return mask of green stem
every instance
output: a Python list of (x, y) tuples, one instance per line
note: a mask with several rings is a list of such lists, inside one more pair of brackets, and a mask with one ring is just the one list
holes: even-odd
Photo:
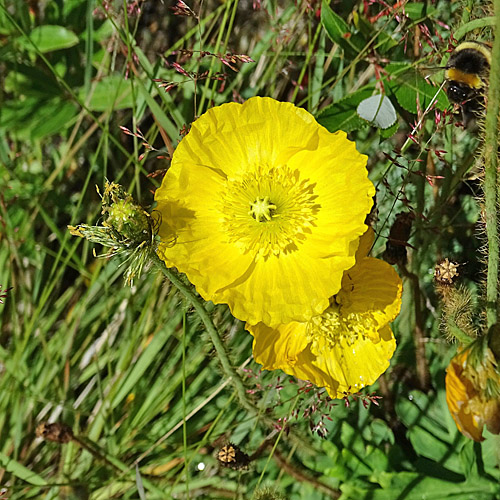
[(228, 353), (219, 333), (210, 316), (207, 312), (202, 301), (198, 298), (188, 286), (177, 276), (175, 272), (165, 266), (163, 262), (155, 254), (153, 261), (157, 268), (161, 271), (186, 299), (195, 310), (203, 323), (207, 332), (209, 335), (216, 351), (224, 372), (235, 388), (238, 398), (242, 406), (247, 409), (254, 410), (253, 406), (248, 400), (245, 386), (233, 367), (229, 360)]
[(472, 343), (475, 340), (461, 329), (460, 329), (453, 318), (447, 317), (446, 327), (449, 333), (457, 340), (462, 344), (466, 346)]
[(496, 20), (496, 34), (492, 51), (490, 79), (485, 126), (484, 161), (485, 167), (484, 186), (485, 200), (485, 213), (486, 231), (488, 243), (488, 266), (487, 275), (486, 306), (487, 324), (488, 328), (497, 322), (498, 278), (499, 252), (497, 211), (498, 193), (498, 176), (497, 172), (498, 154), (498, 119), (500, 104), (500, 0), (495, 0), (494, 5)]
[[(271, 429), (276, 429), (276, 422), (256, 408), (248, 398), (244, 384), (231, 364), (229, 358), (226, 348), (221, 339), (220, 334), (206, 310), (202, 300), (197, 297), (193, 292), (178, 276), (175, 272), (165, 266), (164, 262), (155, 254), (151, 260), (157, 268), (163, 273), (191, 305), (199, 316), (205, 327), (216, 350), (224, 372), (234, 387), (241, 406), (252, 414), (257, 416), (259, 420)], [(300, 446), (303, 451), (307, 451), (311, 454), (315, 454), (316, 450), (310, 445), (305, 442), (302, 436), (297, 434), (290, 430), (288, 434), (288, 438), (291, 442)]]

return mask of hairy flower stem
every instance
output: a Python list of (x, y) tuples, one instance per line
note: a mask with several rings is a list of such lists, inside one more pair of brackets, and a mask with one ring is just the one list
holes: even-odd
[[(245, 386), (230, 362), (228, 354), (218, 330), (204, 306), (202, 301), (193, 292), (173, 271), (165, 266), (164, 262), (156, 255), (152, 259), (155, 266), (162, 272), (193, 307), (203, 323), (207, 331), (216, 350), (224, 372), (235, 388), (237, 396), (242, 407), (257, 417), (270, 429), (276, 429), (276, 422), (271, 418), (262, 413), (248, 398)], [(291, 429), (287, 434), (288, 438), (292, 443), (300, 445), (304, 451), (314, 454), (317, 452), (312, 447), (304, 441), (303, 436), (296, 435)]]
[(248, 400), (245, 387), (242, 381), (231, 364), (226, 348), (217, 329), (202, 302), (192, 291), (187, 285), (185, 285), (173, 271), (165, 266), (164, 262), (156, 255), (153, 258), (153, 262), (186, 299), (195, 310), (203, 323), (207, 332), (209, 335), (216, 351), (224, 372), (231, 382), (236, 391), (240, 403), (244, 408), (253, 410), (253, 406)]
[(485, 125), (484, 156), (485, 174), (484, 179), (485, 211), (486, 231), (488, 243), (488, 268), (487, 275), (486, 304), (487, 327), (490, 327), (497, 322), (498, 278), (499, 252), (497, 208), (498, 198), (498, 176), (497, 172), (498, 156), (498, 119), (500, 104), (500, 0), (495, 0), (494, 5), (496, 20), (495, 40), (493, 44), (489, 87)]

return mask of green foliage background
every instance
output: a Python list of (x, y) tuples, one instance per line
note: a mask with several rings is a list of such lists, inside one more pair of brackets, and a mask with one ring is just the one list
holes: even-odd
[[(199, 17), (174, 15), (169, 2), (141, 1), (139, 14), (133, 2), (85, 0), (4, 0), (0, 2), (0, 284), (11, 289), (0, 308), (0, 484), (7, 498), (81, 499), (260, 498), (315, 499), (500, 499), (498, 437), (486, 433), (484, 443), (472, 443), (458, 432), (445, 404), (444, 371), (456, 349), (440, 334), (440, 312), (432, 275), (435, 263), (445, 256), (462, 262), (461, 278), (470, 288), (481, 290), (480, 196), (477, 134), (455, 126), (453, 117), (442, 114), (451, 108), (439, 86), (444, 76), (437, 72), (431, 84), (417, 69), (443, 65), (452, 33), (457, 38), (492, 40), (490, 7), (461, 0), (397, 3), (334, 2), (294, 1), (207, 0), (188, 4)], [(358, 398), (331, 403), (324, 394), (279, 373), (261, 373), (251, 358), (251, 337), (225, 308), (207, 305), (231, 350), (232, 361), (246, 382), (256, 412), (241, 410), (197, 317), (162, 277), (152, 272), (124, 287), (120, 262), (96, 258), (89, 243), (70, 236), (65, 226), (81, 222), (92, 224), (99, 220), (100, 200), (95, 188), (109, 179), (121, 183), (143, 206), (151, 208), (159, 177), (147, 176), (166, 167), (184, 126), (213, 105), (258, 95), (269, 96), (305, 107), (329, 130), (344, 129), (368, 158), (370, 177), (377, 186), (377, 241), (372, 254), (380, 257), (396, 213), (412, 210), (416, 213), (410, 244), (402, 312), (393, 326), (399, 345), (388, 372), (370, 390), (382, 396), (377, 405)], [(383, 88), (399, 115), (396, 125), (379, 130), (356, 115), (357, 104)], [(262, 450), (246, 471), (221, 468), (214, 455), (229, 440), (249, 454)], [(35, 426), (44, 421), (65, 422), (93, 454), (75, 441), (63, 445), (35, 438)], [(249, 55), (254, 63), (234, 62), (235, 72), (217, 57), (179, 54), (180, 49)], [(167, 64), (176, 61), (188, 72), (226, 73), (225, 81), (209, 78), (188, 79)], [(153, 149), (147, 151), (139, 137), (124, 134), (119, 127), (142, 132)], [(167, 94), (154, 79), (180, 83)]]

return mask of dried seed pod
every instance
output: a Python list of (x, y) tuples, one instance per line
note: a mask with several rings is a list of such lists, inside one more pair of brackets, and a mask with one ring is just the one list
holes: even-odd
[(455, 280), (459, 275), (458, 268), (460, 264), (450, 261), (446, 258), (437, 264), (434, 271), (434, 279), (438, 284), (447, 286), (452, 285)]
[(230, 443), (220, 449), (217, 454), (217, 459), (222, 466), (236, 470), (248, 469), (248, 466), (250, 462), (249, 456), (242, 451), (238, 446)]
[(42, 423), (37, 426), (36, 431), (36, 436), (42, 438), (46, 440), (55, 442), (60, 443), (67, 443), (71, 441), (74, 437), (73, 433), (70, 427), (65, 424), (56, 422), (54, 423)]
[(406, 264), (407, 260), (407, 254), (406, 247), (409, 246), (408, 241), (411, 234), (412, 223), (415, 218), (414, 212), (402, 212), (396, 215), (396, 218), (391, 228), (385, 250), (383, 254), (383, 259), (391, 265), (400, 264)]

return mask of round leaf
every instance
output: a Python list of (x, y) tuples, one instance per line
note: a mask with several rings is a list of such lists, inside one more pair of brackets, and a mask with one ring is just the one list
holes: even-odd
[(378, 127), (384, 129), (391, 127), (396, 122), (397, 118), (396, 112), (389, 98), (381, 94), (379, 95), (375, 95), (363, 100), (357, 107), (357, 115), (370, 122), (373, 122)]
[[(34, 28), (29, 35), (31, 40), (36, 46), (40, 52), (45, 53), (68, 48), (78, 44), (78, 38), (75, 33), (62, 26), (54, 25), (45, 25)], [(33, 48), (32, 44), (24, 38), (21, 43), (28, 48)]]

